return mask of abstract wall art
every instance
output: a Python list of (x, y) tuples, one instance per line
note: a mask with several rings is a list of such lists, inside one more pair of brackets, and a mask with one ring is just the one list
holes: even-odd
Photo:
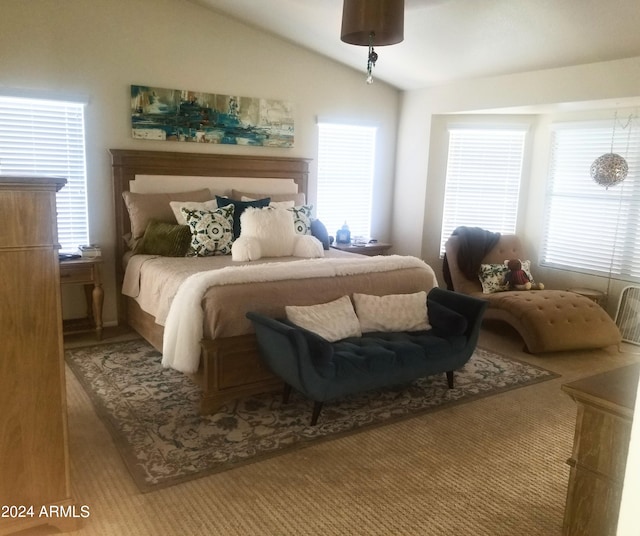
[(184, 90), (159, 88), (135, 85), (131, 85), (131, 113), (133, 138), (140, 139), (274, 147), (284, 148), (293, 147), (294, 139), (294, 108), (292, 103), (284, 101), (207, 93)]

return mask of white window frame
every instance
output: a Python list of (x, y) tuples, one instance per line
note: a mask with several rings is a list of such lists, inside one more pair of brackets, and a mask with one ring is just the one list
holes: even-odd
[(89, 235), (86, 190), (86, 174), (84, 108), (87, 100), (78, 98), (71, 100), (66, 95), (61, 97), (25, 91), (13, 92), (3, 91), (0, 95), (0, 173), (6, 175), (14, 174), (59, 176), (65, 178), (68, 183), (57, 193), (58, 239), (62, 252), (76, 252), (79, 245), (88, 243)]
[(493, 232), (508, 233), (516, 233), (519, 201), (527, 134), (530, 126), (521, 124), (463, 125), (452, 124), (448, 126), (449, 140), (440, 247), (440, 256), (444, 255), (444, 245), (456, 228), (460, 226), (479, 227)]
[(318, 120), (318, 171), (316, 212), (318, 219), (324, 223), (330, 235), (335, 236), (336, 231), (346, 222), (350, 229), (352, 241), (355, 237), (369, 238), (371, 231), (371, 221), (376, 149), (377, 125)]
[[(550, 163), (547, 184), (545, 210), (545, 225), (540, 263), (544, 266), (594, 275), (606, 276), (634, 282), (640, 282), (640, 123), (629, 120), (626, 128), (622, 128), (627, 120), (590, 121), (559, 123), (552, 126)], [(612, 151), (627, 159), (629, 170), (626, 179), (617, 185), (606, 188), (594, 182), (590, 175), (590, 166), (596, 158)], [(614, 121), (617, 125), (614, 137)]]

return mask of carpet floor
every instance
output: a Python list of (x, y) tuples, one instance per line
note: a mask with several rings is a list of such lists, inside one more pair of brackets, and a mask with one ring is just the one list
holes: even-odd
[(67, 350), (66, 361), (91, 398), (98, 413), (106, 423), (137, 486), (143, 492), (174, 484), (307, 445), (314, 441), (324, 440), (460, 403), (557, 377), (553, 372), (478, 348), (465, 366), (455, 373), (455, 387), (449, 390), (444, 373), (427, 377), (407, 385), (350, 396), (326, 403), (317, 426), (309, 426), (311, 402), (297, 393), (284, 405), (280, 393), (270, 393), (237, 400), (224, 406), (212, 416), (198, 414), (199, 390), (183, 373), (161, 367), (161, 355), (144, 340), (139, 340)]

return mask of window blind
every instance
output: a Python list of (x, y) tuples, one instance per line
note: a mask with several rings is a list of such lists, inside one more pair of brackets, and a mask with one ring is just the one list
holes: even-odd
[(480, 227), (493, 232), (514, 233), (516, 229), (519, 196), (525, 143), (526, 127), (516, 128), (453, 128), (449, 130), (449, 144), (440, 249), (440, 253), (444, 255), (444, 245), (455, 229), (460, 226)]
[(352, 237), (361, 236), (366, 238), (370, 236), (372, 195), (375, 157), (376, 127), (368, 126), (328, 123), (319, 123), (318, 172), (317, 205), (317, 216), (325, 225), (331, 236), (347, 221)]
[[(550, 165), (547, 189), (545, 225), (541, 264), (588, 273), (618, 275), (625, 279), (636, 281), (640, 279), (640, 140), (640, 128), (630, 123), (624, 131), (618, 123), (613, 141), (613, 124), (609, 121), (596, 123), (576, 123), (556, 125), (552, 133)], [(594, 159), (612, 150), (627, 160), (629, 171), (626, 179), (617, 185), (606, 189), (593, 181), (590, 175), (590, 168)]]
[(0, 96), (0, 174), (29, 174), (61, 176), (67, 180), (67, 184), (57, 193), (58, 237), (62, 251), (72, 252), (77, 250), (78, 246), (88, 242), (84, 126), (84, 105), (80, 103), (5, 96)]

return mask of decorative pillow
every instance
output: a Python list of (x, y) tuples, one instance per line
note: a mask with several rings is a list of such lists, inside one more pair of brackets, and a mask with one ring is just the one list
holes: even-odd
[(325, 225), (321, 221), (317, 219), (312, 219), (310, 226), (311, 234), (321, 242), (324, 250), (330, 250), (330, 241), (328, 232)]
[(241, 216), (241, 235), (235, 241), (232, 248), (232, 257), (234, 261), (248, 261), (257, 260), (263, 257), (274, 257), (291, 256), (312, 258), (325, 256), (321, 244), (314, 236), (296, 234), (293, 225), (293, 215), (288, 209), (260, 208), (248, 207)]
[(316, 238), (311, 235), (300, 235), (296, 234), (292, 256), (306, 258), (315, 258), (324, 257), (324, 251), (321, 242)]
[(224, 255), (230, 254), (234, 238), (233, 232), (234, 216), (234, 204), (210, 211), (182, 209), (191, 233), (191, 238), (189, 256), (201, 256)]
[[(483, 293), (488, 294), (498, 292), (509, 291), (509, 285), (505, 281), (505, 276), (508, 270), (506, 262), (502, 264), (481, 264), (479, 271), (479, 279), (482, 285)], [(526, 273), (532, 283), (534, 282), (530, 269), (531, 261), (527, 260), (522, 262), (521, 260), (522, 268)]]
[[(270, 207), (275, 208), (293, 208), (295, 205), (294, 201), (274, 201), (272, 200), (269, 205)], [(255, 201), (258, 200), (250, 197), (242, 196), (241, 201)]]
[(313, 205), (300, 205), (302, 206), (297, 206), (287, 209), (293, 213), (294, 226), (296, 234), (305, 235), (311, 235), (311, 216), (313, 208)]
[(169, 257), (185, 257), (188, 251), (191, 239), (191, 235), (190, 228), (186, 225), (179, 225), (152, 220), (148, 225), (143, 237), (138, 241), (133, 251), (134, 254), (144, 254), (157, 255)]
[(171, 201), (169, 204), (172, 210), (178, 224), (183, 225), (187, 225), (185, 217), (181, 210), (183, 207), (192, 210), (196, 210), (211, 211), (217, 209), (218, 205), (216, 200), (211, 200), (200, 203), (201, 202), (179, 201)]
[(289, 321), (322, 337), (330, 342), (334, 342), (349, 337), (361, 337), (360, 325), (349, 296), (344, 296), (336, 300), (328, 303), (309, 306), (285, 306), (286, 317)]
[(254, 199), (270, 198), (271, 201), (280, 202), (293, 201), (295, 206), (304, 205), (306, 201), (304, 193), (288, 193), (283, 194), (273, 193), (253, 193), (240, 191), (233, 189), (231, 195), (232, 198), (236, 200), (242, 200), (242, 196)]
[(354, 293), (353, 298), (356, 312), (362, 332), (389, 332), (429, 330), (431, 327), (428, 321), (427, 294), (424, 290), (413, 294), (398, 294), (378, 296)]
[[(232, 251), (235, 261), (237, 256), (236, 252), (240, 246), (239, 240), (249, 237), (257, 239), (259, 248), (259, 257), (274, 257), (291, 256), (294, 246), (295, 234), (293, 230), (293, 217), (290, 211), (285, 209), (259, 208), (248, 207), (241, 216), (241, 234)], [(253, 258), (249, 260), (257, 260)]]
[(172, 201), (187, 201), (204, 202), (212, 199), (209, 189), (203, 189), (188, 192), (147, 194), (137, 193), (127, 191), (122, 193), (125, 205), (128, 211), (131, 224), (131, 235), (130, 246), (132, 250), (136, 243), (144, 234), (148, 225), (150, 220), (162, 221), (171, 223), (175, 222), (174, 216), (171, 208), (169, 204)]
[(216, 200), (219, 207), (225, 207), (230, 205), (234, 205), (234, 215), (233, 228), (234, 240), (240, 236), (241, 226), (240, 218), (245, 209), (250, 207), (261, 208), (269, 206), (271, 200), (269, 197), (253, 201), (245, 202), (222, 197), (216, 195)]
[(508, 290), (508, 285), (504, 282), (505, 275), (508, 269), (505, 264), (481, 264), (479, 271), (479, 279), (482, 285), (483, 293), (488, 294), (505, 291)]

